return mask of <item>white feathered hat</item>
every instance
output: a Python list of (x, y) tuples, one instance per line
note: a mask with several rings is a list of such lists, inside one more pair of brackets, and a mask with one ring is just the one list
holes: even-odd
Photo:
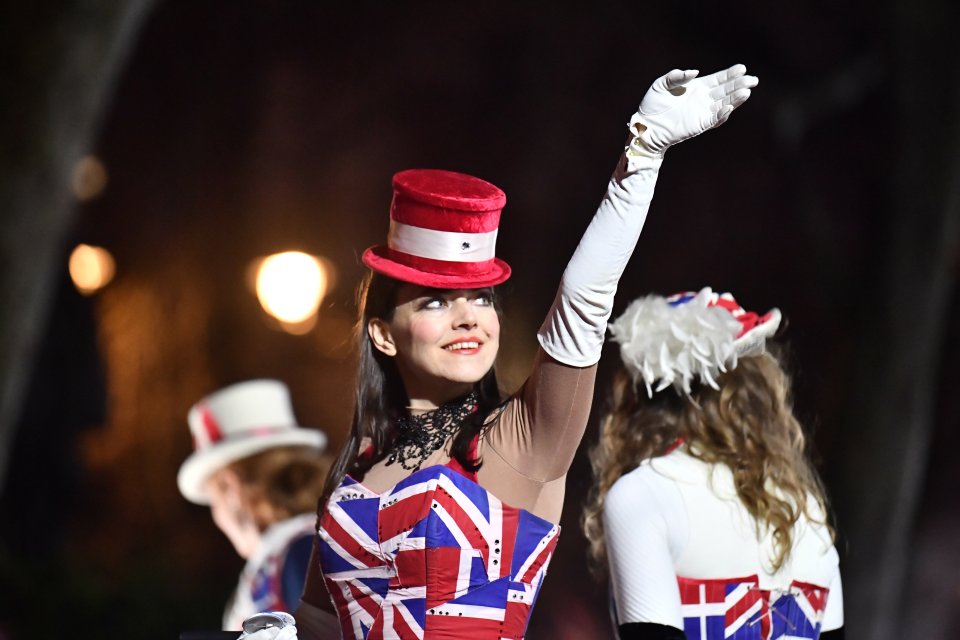
[(235, 461), (278, 446), (310, 446), (322, 451), (328, 438), (321, 430), (299, 427), (294, 416), (287, 386), (278, 380), (259, 379), (237, 383), (214, 392), (196, 403), (188, 412), (188, 421), (194, 444), (194, 452), (182, 464), (178, 473), (178, 487), (186, 499), (198, 504), (210, 504), (203, 486), (208, 477), (217, 470)]
[(766, 339), (775, 333), (781, 321), (781, 312), (775, 308), (762, 315), (744, 310), (729, 293), (718, 294), (706, 287), (697, 292), (679, 293), (666, 298), (654, 294), (634, 300), (619, 317), (608, 326), (613, 341), (619, 343), (622, 361), (637, 383), (643, 379), (649, 396), (670, 386), (689, 395), (691, 382), (695, 379), (718, 390), (716, 379), (720, 373), (736, 367), (738, 358), (764, 352)]

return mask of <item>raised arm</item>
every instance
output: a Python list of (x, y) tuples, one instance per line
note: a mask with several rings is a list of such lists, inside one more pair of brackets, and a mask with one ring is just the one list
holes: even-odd
[(511, 465), (528, 470), (531, 477), (545, 482), (562, 476), (568, 469), (584, 431), (590, 408), (594, 370), (572, 371), (591, 367), (598, 362), (618, 282), (639, 238), (653, 194), (658, 173), (667, 148), (724, 123), (735, 108), (747, 100), (758, 78), (746, 74), (744, 65), (737, 65), (701, 78), (696, 70), (673, 70), (656, 80), (646, 93), (638, 110), (629, 121), (627, 144), (598, 209), (567, 266), (552, 307), (537, 335), (543, 352), (519, 399), (507, 409), (515, 413), (507, 423), (521, 425), (520, 431), (492, 433), (488, 441)]
[(757, 77), (747, 75), (744, 65), (735, 66), (699, 79), (696, 70), (673, 70), (656, 80), (645, 95), (638, 110), (630, 120), (627, 144), (602, 201), (565, 271), (554, 303), (538, 334), (541, 346), (556, 361), (576, 367), (589, 366), (598, 362), (619, 279), (634, 249), (646, 217), (663, 157), (669, 147), (724, 123), (735, 108), (746, 101), (757, 82)]

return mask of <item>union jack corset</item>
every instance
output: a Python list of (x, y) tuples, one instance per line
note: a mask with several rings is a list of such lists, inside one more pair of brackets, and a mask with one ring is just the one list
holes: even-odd
[(785, 590), (760, 590), (757, 576), (744, 578), (704, 580), (678, 578), (685, 636), (690, 640), (775, 640), (779, 639), (816, 640), (820, 637), (821, 624), (829, 590), (819, 586), (795, 581)]
[(347, 475), (333, 493), (319, 523), (319, 557), (326, 584), (338, 614), (344, 638), (354, 640), (376, 640), (384, 638), (442, 640), (463, 639), (474, 640), (522, 638), (559, 535), (559, 527), (525, 510), (509, 507), (470, 478), (448, 465), (434, 465), (415, 472), (388, 491), (378, 495)]

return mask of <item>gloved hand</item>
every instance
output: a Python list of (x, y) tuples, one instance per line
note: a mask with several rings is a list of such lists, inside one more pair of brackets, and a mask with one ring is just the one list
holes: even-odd
[(297, 631), (295, 626), (288, 626), (281, 629), (274, 627), (261, 630), (249, 635), (245, 632), (238, 637), (238, 640), (297, 640)]
[[(284, 612), (269, 612), (252, 616), (244, 621), (243, 626), (244, 631), (236, 640), (297, 640), (297, 635), (294, 617)], [(264, 624), (271, 625), (264, 628)]]
[(238, 640), (297, 640), (297, 631), (295, 626), (288, 626), (281, 629), (274, 627), (260, 630), (249, 635), (245, 632), (238, 637)]
[(552, 309), (538, 332), (538, 338), (544, 351), (557, 361), (576, 367), (590, 366), (599, 360), (618, 282), (639, 238), (653, 194), (665, 150), (672, 145), (695, 136), (724, 122), (733, 110), (748, 98), (758, 79), (747, 75), (744, 65), (735, 66), (699, 79), (695, 70), (674, 70), (655, 81), (642, 100), (638, 111), (630, 121), (630, 138), (625, 152), (626, 162), (620, 161), (594, 217), (584, 234), (566, 269)]
[(745, 102), (751, 95), (751, 89), (758, 84), (758, 77), (746, 75), (746, 66), (738, 64), (726, 69), (698, 79), (698, 70), (673, 70), (656, 80), (642, 99), (638, 112), (631, 119), (629, 125), (632, 136), (626, 154), (653, 157), (662, 157), (667, 148), (726, 122), (733, 110)]

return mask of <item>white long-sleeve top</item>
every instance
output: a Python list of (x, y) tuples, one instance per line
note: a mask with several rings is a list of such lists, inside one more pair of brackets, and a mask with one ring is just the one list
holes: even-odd
[[(603, 520), (617, 625), (635, 622), (656, 623), (686, 630), (688, 637), (721, 638), (738, 624), (734, 607), (753, 609), (739, 624), (762, 623), (775, 626), (771, 637), (777, 638), (776, 625), (786, 626), (789, 637), (816, 638), (820, 633), (843, 626), (842, 591), (837, 554), (827, 527), (802, 516), (793, 530), (791, 553), (779, 571), (771, 571), (774, 544), (769, 528), (760, 528), (738, 498), (729, 467), (704, 463), (681, 448), (665, 456), (646, 461), (619, 479), (605, 498)], [(784, 606), (800, 622), (786, 622)], [(799, 595), (794, 602), (776, 601), (784, 595)], [(796, 628), (809, 624), (811, 628), (804, 636)], [(810, 500), (812, 515), (820, 517), (814, 501)], [(717, 598), (709, 595), (712, 585), (719, 589)], [(716, 623), (711, 630), (711, 614)]]

